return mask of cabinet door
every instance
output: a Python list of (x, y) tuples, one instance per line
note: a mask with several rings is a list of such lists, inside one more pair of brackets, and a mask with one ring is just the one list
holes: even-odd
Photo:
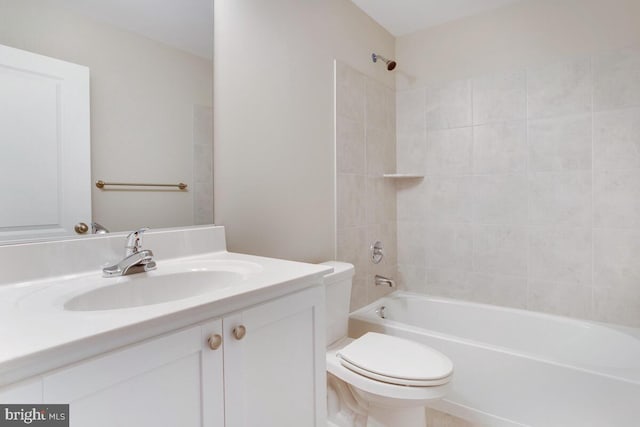
[[(325, 414), (326, 400), (324, 330), (324, 288), (312, 288), (307, 290), (263, 304), (234, 315), (226, 316), (223, 321), (225, 339), (224, 364), (226, 401), (225, 406), (226, 427), (253, 427), (260, 426), (301, 427), (326, 425)], [(244, 326), (246, 333), (240, 340), (237, 335), (240, 326)]]
[(174, 427), (211, 427), (223, 425), (223, 406), (222, 349), (211, 350), (206, 340), (207, 335), (221, 331), (221, 321), (218, 320), (128, 347), (63, 369), (43, 377), (43, 398), (46, 403), (70, 403), (70, 426), (115, 427), (157, 427), (161, 426)]

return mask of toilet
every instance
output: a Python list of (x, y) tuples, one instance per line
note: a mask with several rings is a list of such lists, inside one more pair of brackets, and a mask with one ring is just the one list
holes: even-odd
[(327, 333), (326, 342), (328, 425), (334, 427), (426, 427), (425, 406), (430, 401), (440, 399), (446, 395), (453, 372), (453, 365), (449, 358), (425, 345), (398, 337), (370, 332), (357, 339), (347, 337), (351, 288), (354, 271), (353, 264), (331, 261), (322, 264), (334, 267), (334, 272), (325, 276)]

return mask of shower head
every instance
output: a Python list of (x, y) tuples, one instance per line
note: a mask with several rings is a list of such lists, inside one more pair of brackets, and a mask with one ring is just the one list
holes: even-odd
[(391, 71), (395, 69), (397, 64), (395, 61), (387, 59), (384, 57), (375, 53), (372, 53), (372, 59), (375, 64), (379, 59), (383, 61), (387, 66), (387, 71)]

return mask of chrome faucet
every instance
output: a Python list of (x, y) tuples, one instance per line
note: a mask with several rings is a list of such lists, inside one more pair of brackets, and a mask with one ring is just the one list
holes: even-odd
[(375, 275), (375, 285), (378, 286), (387, 286), (391, 288), (396, 287), (396, 286), (395, 282), (391, 279), (379, 275)]
[(142, 228), (132, 232), (127, 237), (127, 242), (125, 248), (125, 258), (116, 264), (103, 268), (103, 277), (123, 276), (138, 273), (154, 270), (157, 268), (156, 263), (153, 259), (153, 251), (142, 249), (142, 236), (149, 228)]
[(91, 222), (91, 233), (94, 234), (107, 234), (110, 232), (107, 228), (100, 224), (96, 222)]

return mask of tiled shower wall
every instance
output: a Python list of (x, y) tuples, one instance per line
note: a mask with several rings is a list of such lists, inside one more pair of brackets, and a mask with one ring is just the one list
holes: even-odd
[(213, 216), (213, 112), (212, 108), (203, 106), (195, 105), (194, 110), (193, 139), (193, 202), (194, 224), (198, 225), (213, 224)]
[[(337, 260), (353, 263), (355, 267), (351, 303), (351, 310), (356, 309), (388, 293), (391, 289), (375, 288), (374, 275), (378, 274), (395, 279), (397, 274), (396, 213), (396, 197), (394, 184), (387, 179), (382, 178), (382, 174), (395, 172), (395, 94), (393, 90), (385, 86), (344, 64), (336, 61), (336, 113), (337, 229)], [(370, 261), (369, 248), (375, 240), (383, 241), (386, 255), (380, 264), (375, 265)]]
[(409, 290), (628, 325), (640, 326), (640, 49), (627, 49), (523, 69), (511, 70), (427, 88), (397, 93), (397, 166), (399, 172), (425, 172), (425, 180), (403, 182), (398, 188), (398, 265), (402, 284)]

